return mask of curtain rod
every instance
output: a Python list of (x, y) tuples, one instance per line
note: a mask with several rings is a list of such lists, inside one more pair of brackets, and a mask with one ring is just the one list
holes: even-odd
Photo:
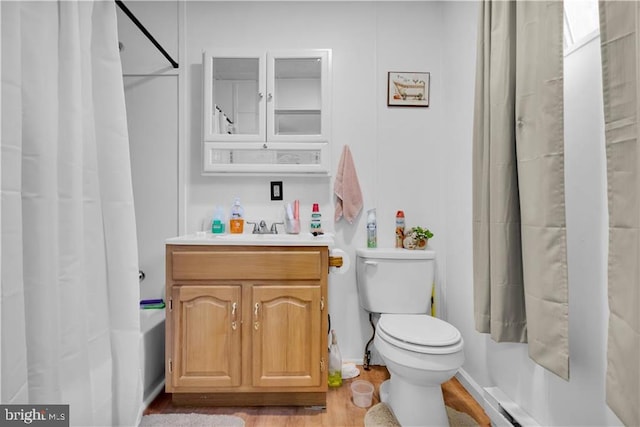
[(173, 68), (178, 68), (179, 64), (175, 61), (173, 59), (148, 31), (144, 26), (127, 7), (121, 0), (115, 0), (115, 2), (118, 6), (131, 20), (141, 31), (153, 44), (173, 66)]

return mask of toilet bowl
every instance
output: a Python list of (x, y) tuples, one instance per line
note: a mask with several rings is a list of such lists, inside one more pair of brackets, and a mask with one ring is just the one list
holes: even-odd
[(435, 251), (426, 250), (384, 249), (358, 249), (356, 274), (360, 305), (367, 311), (380, 314), (374, 337), (374, 345), (387, 367), (391, 377), (380, 386), (381, 400), (386, 403), (402, 426), (447, 426), (448, 421), (440, 384), (452, 378), (464, 362), (463, 340), (459, 331), (451, 324), (427, 314), (430, 304), (431, 288), (434, 278)]
[(447, 426), (448, 421), (440, 384), (452, 378), (464, 362), (463, 341), (457, 329), (442, 320), (426, 315), (383, 314), (378, 322), (374, 344), (386, 365), (391, 377), (380, 389), (381, 400), (388, 405), (402, 426)]

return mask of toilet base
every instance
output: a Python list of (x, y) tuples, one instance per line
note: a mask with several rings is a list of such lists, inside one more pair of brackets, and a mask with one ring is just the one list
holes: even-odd
[(419, 386), (407, 382), (396, 376), (392, 375), (390, 379), (383, 382), (380, 387), (379, 391), (381, 401), (387, 404), (400, 424), (403, 426), (449, 426), (449, 423), (445, 407), (441, 386)]
[(379, 393), (381, 402), (388, 404), (389, 390), (389, 380), (385, 380), (380, 386), (379, 389)]

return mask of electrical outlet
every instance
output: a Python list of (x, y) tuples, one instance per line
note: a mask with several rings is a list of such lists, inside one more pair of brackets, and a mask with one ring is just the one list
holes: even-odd
[(271, 184), (271, 200), (283, 200), (283, 185), (282, 181), (273, 181), (269, 184)]

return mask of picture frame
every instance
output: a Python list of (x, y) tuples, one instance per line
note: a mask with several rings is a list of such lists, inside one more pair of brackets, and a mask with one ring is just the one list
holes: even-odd
[(430, 77), (430, 72), (404, 72), (388, 71), (387, 100), (387, 106), (429, 107)]

